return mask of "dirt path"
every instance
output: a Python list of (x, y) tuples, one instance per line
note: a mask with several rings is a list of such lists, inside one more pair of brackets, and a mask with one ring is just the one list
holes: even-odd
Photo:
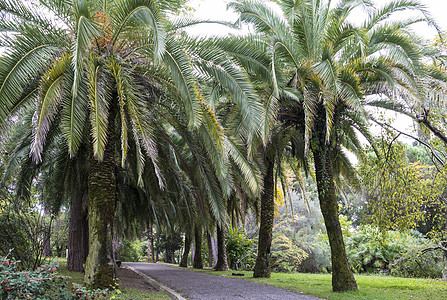
[(164, 284), (182, 294), (183, 296), (193, 300), (198, 299), (202, 300), (223, 299), (269, 299), (286, 300), (290, 299), (309, 300), (320, 299), (313, 296), (297, 294), (300, 292), (291, 292), (270, 286), (239, 279), (217, 276), (170, 267), (161, 264), (143, 263), (125, 263), (128, 265)]
[(153, 293), (158, 291), (152, 287), (140, 276), (134, 272), (128, 269), (122, 268), (117, 268), (117, 276), (119, 280), (119, 288), (122, 289), (136, 289), (143, 292)]

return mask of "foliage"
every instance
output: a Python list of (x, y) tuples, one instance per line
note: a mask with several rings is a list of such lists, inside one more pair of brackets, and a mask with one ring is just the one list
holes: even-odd
[(169, 234), (163, 234), (159, 235), (157, 239), (156, 238), (155, 247), (156, 251), (162, 252), (165, 251), (167, 256), (165, 257), (165, 261), (171, 264), (175, 251), (180, 250), (183, 244), (183, 239), (180, 233), (180, 232), (175, 231), (168, 235)]
[[(319, 206), (315, 182), (310, 179), (306, 179), (306, 192), (307, 202), (303, 198), (303, 194), (293, 191), (289, 194), (291, 206), (291, 209), (287, 209), (287, 207), (279, 207), (280, 216), (276, 219), (273, 231), (275, 236), (284, 235), (292, 242), (293, 248), (296, 247), (306, 253), (305, 257), (301, 258), (298, 266), (292, 261), (288, 268), (301, 272), (308, 272), (312, 273), (327, 272), (330, 268), (330, 251), (322, 215)], [(288, 210), (293, 211), (294, 214), (292, 219)], [(273, 250), (276, 248), (274, 243)], [(295, 251), (297, 255), (302, 256)]]
[(27, 271), (19, 271), (19, 261), (4, 256), (0, 258), (0, 291), (1, 299), (66, 299), (92, 299), (108, 295), (108, 290), (88, 290), (78, 284), (68, 285), (69, 277), (60, 275), (56, 272), (59, 264), (56, 260), (45, 264), (35, 270)]
[(443, 251), (439, 250), (424, 252), (424, 250), (428, 247), (427, 243), (422, 245), (410, 245), (407, 249), (406, 253), (390, 264), (391, 273), (393, 276), (423, 278), (442, 278), (442, 272), (446, 265), (445, 262), (445, 257)]
[(429, 150), (424, 146), (415, 144), (411, 145), (404, 145), (405, 147), (405, 152), (408, 162), (411, 163), (419, 162), (420, 164), (430, 166), (434, 165), (433, 161), (429, 154)]
[(246, 238), (246, 237), (243, 231), (237, 228), (229, 228), (226, 237), (226, 246), (227, 256), (230, 268), (238, 270), (243, 261), (244, 265), (244, 269), (251, 269), (254, 263), (255, 255), (252, 248), (253, 240)]
[(136, 262), (140, 261), (143, 256), (144, 255), (145, 255), (143, 251), (145, 243), (137, 239), (137, 240), (132, 241), (124, 238), (120, 246), (120, 260), (124, 262)]
[(50, 240), (51, 244), (51, 248), (54, 252), (53, 256), (65, 257), (65, 250), (68, 246), (69, 224), (69, 210), (64, 209), (64, 211), (55, 216), (51, 227), (51, 238)]
[(12, 248), (12, 254), (16, 259), (21, 261), (21, 266), (25, 269), (34, 269), (41, 263), (42, 253), (42, 246), (47, 225), (44, 218), (38, 211), (36, 206), (33, 207), (31, 203), (23, 202), (17, 202), (11, 198), (3, 200), (0, 204), (0, 255), (6, 256)]
[(357, 233), (346, 239), (347, 254), (352, 266), (356, 272), (363, 273), (361, 272), (389, 271), (391, 263), (402, 255), (407, 252), (411, 245), (423, 242), (423, 238), (420, 233), (414, 231), (410, 233), (403, 233), (395, 231), (381, 231), (378, 227), (370, 225), (364, 225), (359, 228)]
[(365, 223), (374, 224), (382, 229), (407, 230), (415, 227), (425, 218), (425, 212), (422, 208), (433, 203), (437, 202), (442, 193), (446, 178), (441, 173), (436, 176), (433, 167), (422, 164), (418, 161), (411, 163), (406, 160), (406, 146), (399, 142), (393, 140), (388, 132), (375, 146), (375, 154), (371, 152), (359, 166), (365, 198), (367, 205), (366, 213), (363, 217)]
[(308, 253), (307, 253), (302, 249), (298, 247), (290, 237), (283, 233), (279, 234), (275, 234), (273, 237), (271, 253), (271, 266), (273, 271), (280, 272), (296, 272), (298, 268), (302, 261), (308, 257)]

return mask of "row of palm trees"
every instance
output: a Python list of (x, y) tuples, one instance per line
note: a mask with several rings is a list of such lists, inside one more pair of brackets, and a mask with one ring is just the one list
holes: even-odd
[[(357, 136), (359, 132), (369, 138), (367, 106), (389, 106), (396, 93), (424, 100), (424, 91), (420, 80), (435, 76), (423, 62), (428, 54), (409, 29), (412, 23), (429, 20), (423, 6), (416, 2), (406, 0), (396, 1), (376, 10), (368, 0), (344, 0), (332, 6), (330, 1), (308, 0), (277, 0), (280, 7), (257, 1), (233, 1), (230, 6), (240, 15), (240, 20), (254, 27), (257, 32), (240, 38), (232, 36), (206, 39), (188, 37), (182, 28), (201, 22), (171, 17), (182, 10), (185, 1), (119, 0), (40, 0), (37, 7), (35, 3), (0, 0), (3, 51), (0, 60), (0, 121), (7, 144), (8, 157), (3, 180), (17, 175), (17, 193), (23, 200), (28, 197), (33, 180), (38, 178), (44, 182), (43, 196), (46, 204), (56, 209), (71, 202), (70, 240), (75, 250), (70, 253), (69, 264), (73, 269), (84, 270), (86, 283), (101, 286), (103, 275), (108, 273), (109, 240), (137, 220), (166, 227), (183, 226), (188, 241), (203, 228), (217, 228), (219, 245), (224, 245), (224, 230), (228, 217), (251, 207), (260, 210), (259, 248), (254, 277), (270, 277), (269, 261), (276, 189), (284, 174), (282, 163), (287, 161), (297, 175), (302, 170), (315, 174), (320, 203), (330, 242), (334, 291), (356, 290), (357, 286), (347, 259), (338, 217), (337, 190), (343, 180), (355, 180), (355, 173), (345, 153), (345, 149), (361, 154), (362, 147)], [(403, 10), (414, 10), (423, 17), (393, 22), (389, 16)], [(358, 7), (366, 8), (368, 15), (365, 22), (358, 26), (351, 23), (349, 18)], [(221, 250), (219, 266), (225, 267)], [(378, 102), (373, 95), (385, 95)]]

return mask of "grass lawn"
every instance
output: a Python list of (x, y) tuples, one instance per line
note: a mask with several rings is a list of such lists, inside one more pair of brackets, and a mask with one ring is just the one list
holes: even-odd
[[(170, 299), (166, 293), (162, 292), (152, 292), (150, 293), (141, 291), (137, 289), (129, 288), (131, 289), (120, 289), (117, 293), (113, 299), (126, 300), (134, 300), (155, 299)], [(57, 261), (59, 261), (60, 265), (57, 272), (61, 275), (70, 276), (73, 283), (83, 284), (84, 274), (79, 272), (69, 271), (67, 268), (67, 260), (64, 258), (58, 258)], [(109, 299), (110, 297), (106, 298)]]
[[(386, 276), (360, 275), (355, 275), (359, 288), (358, 292), (335, 293), (331, 291), (331, 274), (311, 274), (297, 273), (293, 274), (275, 273), (268, 279), (261, 279), (252, 277), (253, 272), (239, 271), (236, 273), (244, 273), (245, 277), (235, 277), (259, 283), (267, 284), (286, 289), (293, 289), (298, 290), (304, 294), (314, 295), (322, 298), (334, 300), (349, 299), (375, 299), (379, 300), (386, 299), (392, 300), (401, 299), (424, 299), (428, 300), (443, 299), (447, 299), (447, 282), (441, 280), (404, 278)], [(200, 270), (198, 271), (221, 276), (234, 277), (230, 274), (235, 271), (219, 272), (208, 270)]]

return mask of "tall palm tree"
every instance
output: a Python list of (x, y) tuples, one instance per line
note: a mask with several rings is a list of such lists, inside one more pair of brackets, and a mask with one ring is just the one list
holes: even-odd
[[(256, 50), (248, 56), (249, 47), (244, 48), (246, 57), (259, 57), (265, 60), (245, 60), (249, 68), (261, 70), (268, 77), (264, 80), (271, 88), (272, 95), (265, 98), (276, 100), (279, 111), (278, 118), (285, 128), (300, 133), (301, 137), (291, 140), (292, 149), (303, 149), (294, 153), (312, 157), (314, 162), (320, 205), (324, 218), (331, 248), (332, 268), (332, 283), (334, 291), (356, 290), (357, 286), (347, 259), (338, 214), (338, 208), (334, 178), (339, 172), (352, 170), (342, 149), (362, 149), (354, 129), (368, 136), (366, 125), (367, 114), (364, 109), (367, 95), (375, 94), (398, 86), (407, 89), (417, 87), (412, 77), (421, 64), (418, 50), (411, 41), (411, 35), (407, 26), (424, 18), (392, 22), (388, 18), (393, 12), (405, 10), (417, 10), (426, 15), (423, 7), (417, 2), (401, 1), (392, 2), (381, 9), (374, 9), (368, 1), (342, 1), (331, 8), (331, 1), (303, 0), (276, 1), (282, 10), (282, 16), (270, 6), (254, 1), (233, 2), (232, 6), (241, 14), (241, 20), (252, 24), (260, 34), (250, 39)], [(348, 22), (348, 18), (359, 4), (366, 7), (370, 13), (368, 20), (359, 27)], [(271, 58), (267, 61), (258, 53), (259, 49)]]
[[(76, 156), (83, 137), (84, 127), (90, 127), (93, 154), (89, 160), (88, 190), (89, 206), (89, 253), (85, 269), (86, 282), (93, 285), (99, 271), (107, 269), (107, 251), (108, 227), (112, 226), (116, 197), (116, 159), (124, 166), (129, 151), (133, 151), (137, 158), (140, 185), (146, 156), (151, 162), (160, 186), (164, 187), (164, 179), (160, 172), (157, 151), (153, 135), (156, 116), (153, 109), (154, 105), (175, 102), (187, 115), (189, 126), (194, 127), (200, 123), (199, 114), (201, 110), (194, 86), (191, 69), (185, 53), (180, 50), (172, 35), (167, 34), (163, 25), (166, 13), (178, 9), (184, 1), (173, 1), (158, 3), (149, 0), (93, 1), (78, 0), (62, 2), (42, 0), (37, 10), (25, 2), (1, 1), (0, 5), (3, 13), (10, 17), (2, 19), (2, 26), (9, 35), (2, 35), (2, 44), (7, 48), (3, 54), (0, 75), (0, 116), (2, 125), (13, 117), (15, 112), (28, 105), (35, 105), (35, 111), (31, 157), (37, 162), (42, 161), (42, 153), (48, 134), (54, 126), (60, 127), (70, 156)], [(115, 154), (117, 149), (121, 150), (119, 157)], [(47, 17), (48, 10), (52, 17)]]

